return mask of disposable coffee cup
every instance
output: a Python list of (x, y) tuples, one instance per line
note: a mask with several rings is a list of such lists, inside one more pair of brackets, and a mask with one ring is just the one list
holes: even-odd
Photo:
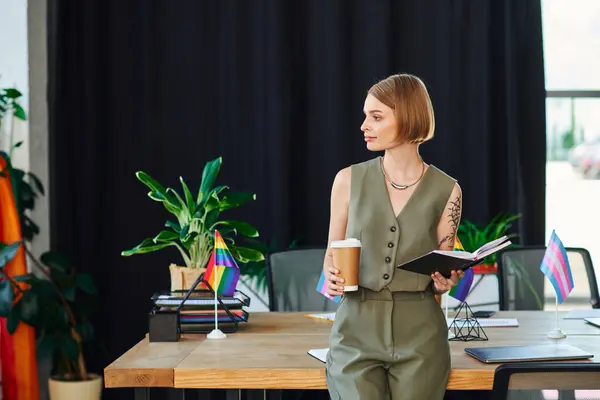
[(337, 283), (339, 286), (343, 285), (343, 292), (358, 291), (359, 269), (359, 264), (361, 247), (361, 243), (358, 239), (352, 238), (343, 240), (332, 241), (330, 245), (333, 256), (333, 266), (341, 272), (337, 275), (344, 279), (343, 284)]

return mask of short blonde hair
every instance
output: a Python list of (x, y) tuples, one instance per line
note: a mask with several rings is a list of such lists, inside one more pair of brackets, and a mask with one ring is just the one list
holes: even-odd
[(371, 87), (368, 92), (384, 104), (394, 110), (398, 125), (397, 134), (398, 141), (404, 142), (420, 144), (434, 137), (435, 121), (433, 107), (427, 90), (422, 80), (415, 76), (408, 74), (395, 74), (384, 79), (378, 82)]

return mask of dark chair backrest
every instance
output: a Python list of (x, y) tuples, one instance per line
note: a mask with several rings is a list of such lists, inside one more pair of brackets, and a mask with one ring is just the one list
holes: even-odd
[[(539, 269), (546, 250), (546, 246), (528, 246), (504, 249), (497, 254), (500, 310), (541, 310), (554, 307), (554, 289), (549, 281)], [(574, 284), (573, 290), (563, 304), (569, 306), (580, 308), (585, 307), (600, 308), (600, 299), (597, 282), (590, 254), (586, 249), (581, 248), (567, 247), (566, 250), (571, 268)], [(549, 305), (545, 305), (547, 301), (551, 301)]]
[(492, 400), (521, 400), (554, 399), (559, 400), (592, 399), (600, 399), (600, 363), (580, 362), (556, 362), (552, 363), (540, 362), (533, 363), (521, 363), (501, 364), (495, 371), (492, 396)]
[(313, 248), (311, 249), (293, 249), (269, 254), (267, 261), (267, 279), (269, 291), (269, 307), (271, 311), (284, 311), (331, 312), (337, 310), (337, 303), (325, 297), (316, 291), (317, 286), (323, 266), (326, 248)]

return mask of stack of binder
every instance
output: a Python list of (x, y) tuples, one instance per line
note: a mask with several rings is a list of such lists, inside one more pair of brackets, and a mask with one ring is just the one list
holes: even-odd
[(177, 313), (178, 308), (180, 333), (207, 333), (215, 329), (215, 301), (217, 302), (216, 318), (218, 322), (218, 327), (221, 331), (229, 333), (236, 331), (239, 322), (248, 322), (249, 314), (244, 308), (250, 306), (250, 297), (237, 289), (232, 296), (225, 296), (219, 295), (216, 301), (213, 290), (208, 289), (191, 290), (189, 297), (185, 299), (188, 291), (171, 291), (157, 292), (152, 296), (153, 308), (153, 313), (157, 314), (166, 313)]

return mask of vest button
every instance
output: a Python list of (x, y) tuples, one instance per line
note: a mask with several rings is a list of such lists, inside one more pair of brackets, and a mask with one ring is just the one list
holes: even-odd
[(396, 230), (396, 228), (397, 227), (394, 226), (390, 227), (390, 231), (393, 232), (397, 231)]
[(390, 263), (391, 262), (391, 258), (390, 257), (386, 257), (385, 260), (386, 263)]
[(387, 280), (388, 278), (389, 280), (389, 275), (388, 274), (384, 274), (383, 277), (383, 279)]
[(389, 248), (391, 248), (395, 245), (391, 242), (389, 242), (388, 245)]

